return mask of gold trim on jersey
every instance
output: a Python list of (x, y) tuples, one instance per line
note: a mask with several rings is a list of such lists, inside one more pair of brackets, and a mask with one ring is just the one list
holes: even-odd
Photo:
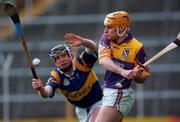
[(83, 61), (84, 65), (80, 64), (77, 59), (76, 61), (75, 59), (74, 63), (75, 67), (81, 71), (85, 72), (90, 71), (91, 68), (85, 63)]
[(66, 96), (67, 99), (74, 101), (78, 101), (80, 100), (88, 94), (91, 90), (93, 85), (97, 80), (97, 78), (93, 70), (92, 69), (88, 76), (86, 81), (85, 82), (85, 83), (82, 87), (82, 88), (78, 90), (73, 92), (68, 92), (70, 91), (60, 89), (59, 91)]
[(60, 79), (59, 74), (55, 71), (51, 71), (51, 77), (52, 75), (55, 79), (56, 80), (52, 80), (57, 84), (60, 85)]

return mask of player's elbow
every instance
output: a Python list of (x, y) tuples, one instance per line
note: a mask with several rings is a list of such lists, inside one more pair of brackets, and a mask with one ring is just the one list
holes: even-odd
[(102, 56), (99, 60), (99, 65), (100, 65), (104, 68), (106, 68), (108, 64), (108, 63), (111, 59), (109, 57), (105, 56), (103, 58)]
[(106, 67), (106, 63), (104, 59), (105, 58), (100, 58), (99, 61), (99, 65), (104, 68)]

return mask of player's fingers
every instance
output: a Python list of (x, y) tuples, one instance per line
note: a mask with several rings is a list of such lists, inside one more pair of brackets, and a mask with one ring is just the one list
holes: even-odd
[(69, 33), (70, 36), (75, 38), (79, 38), (80, 36), (77, 35), (72, 33)]
[(140, 70), (142, 72), (144, 69), (144, 67), (138, 65), (137, 67), (136, 65), (135, 69), (134, 67), (135, 71), (139, 72)]
[(32, 82), (32, 86), (35, 90), (38, 86), (39, 85), (35, 82)]
[(70, 38), (74, 39), (75, 41), (80, 40), (82, 40), (82, 37), (72, 33), (69, 33)]
[(146, 65), (148, 66), (144, 67), (144, 70), (148, 71), (150, 66), (151, 65)]
[(42, 86), (42, 83), (40, 82), (32, 82), (32, 86), (34, 89), (38, 88)]
[(72, 43), (72, 40), (65, 40), (65, 43)]
[(41, 81), (38, 77), (38, 79), (33, 78), (32, 81)]
[(38, 82), (38, 79), (32, 79), (32, 82)]
[(144, 70), (144, 68), (140, 67), (135, 70), (133, 70), (134, 75), (133, 79), (135, 77), (140, 77), (142, 74)]
[(73, 37), (77, 36), (75, 34), (71, 33), (69, 33), (69, 36)]
[(134, 74), (133, 73), (129, 73), (127, 76), (127, 77), (129, 80), (134, 78)]
[(65, 35), (65, 38), (74, 39), (80, 37), (76, 35), (71, 33), (69, 33)]
[(75, 42), (74, 44), (71, 40), (65, 40), (65, 44), (66, 43), (71, 47), (75, 46)]
[(124, 74), (124, 78), (125, 76), (127, 79), (131, 79), (135, 76), (134, 75), (132, 70), (125, 70), (123, 76)]
[(37, 85), (41, 84), (41, 82), (40, 82), (35, 81), (31, 83), (36, 86)]
[(68, 33), (66, 34), (65, 34), (64, 38), (71, 39), (74, 37), (69, 33)]
[(138, 65), (134, 68), (144, 69), (145, 67), (142, 65)]
[(76, 46), (77, 44), (78, 43), (71, 40), (67, 40), (64, 42), (70, 45), (68, 46)]
[(142, 67), (138, 68), (142, 71), (145, 69)]

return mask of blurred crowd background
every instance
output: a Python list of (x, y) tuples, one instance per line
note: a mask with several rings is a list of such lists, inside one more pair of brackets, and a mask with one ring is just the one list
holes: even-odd
[[(36, 69), (37, 73), (41, 78), (45, 84), (53, 67), (52, 61), (49, 57), (50, 49), (57, 44), (64, 43), (64, 34), (71, 32), (93, 40), (98, 43), (104, 28), (103, 23), (105, 15), (111, 12), (122, 10), (127, 11), (130, 15), (132, 20), (131, 25), (131, 31), (133, 35), (143, 43), (149, 59), (151, 57), (162, 49), (175, 39), (180, 29), (180, 0), (7, 0), (15, 4), (19, 12), (20, 17), (23, 26), (25, 38), (33, 59), (37, 57), (41, 59), (41, 63)], [(1, 12), (0, 21), (0, 120), (22, 119), (51, 118), (66, 118), (71, 111), (74, 117), (74, 113), (70, 110), (74, 108), (68, 106), (63, 96), (56, 94), (54, 98), (45, 100), (39, 97), (35, 90), (32, 89), (31, 83), (32, 75), (28, 67), (28, 63), (25, 57), (21, 43), (19, 41), (13, 24), (9, 17), (7, 17)], [(129, 116), (134, 118), (155, 117), (159, 116), (168, 117), (180, 117), (180, 49), (177, 48), (150, 65), (151, 76), (143, 85), (133, 84), (133, 88), (136, 92), (136, 100), (133, 108)], [(94, 68), (98, 74), (99, 79), (103, 81), (104, 70), (97, 63)]]

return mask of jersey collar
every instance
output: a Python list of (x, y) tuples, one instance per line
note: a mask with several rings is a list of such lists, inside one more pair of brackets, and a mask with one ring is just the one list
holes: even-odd
[(72, 62), (73, 64), (72, 63), (73, 69), (73, 71), (71, 75), (69, 75), (62, 71), (58, 68), (57, 68), (60, 73), (68, 77), (71, 77), (74, 73), (76, 69), (75, 64), (74, 66), (74, 62)]
[(128, 33), (128, 35), (121, 43), (117, 44), (120, 45), (120, 44), (129, 42), (133, 37), (132, 34)]
[(133, 38), (132, 34), (128, 33), (128, 35), (124, 40), (123, 42), (128, 42)]

